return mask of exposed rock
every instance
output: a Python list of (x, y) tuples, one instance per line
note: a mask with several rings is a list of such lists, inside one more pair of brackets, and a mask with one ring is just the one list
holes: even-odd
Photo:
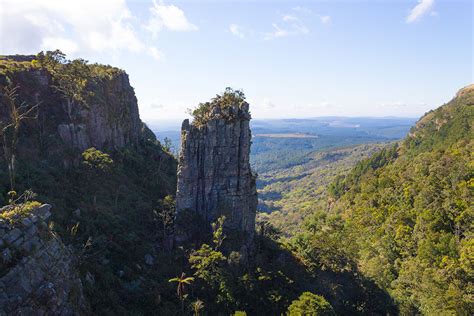
[[(18, 102), (25, 102), (30, 105), (39, 104), (37, 111), (38, 119), (24, 120), (21, 133), (29, 137), (20, 137), (18, 149), (22, 157), (29, 156), (36, 157), (40, 154), (45, 154), (65, 157), (72, 149), (81, 152), (88, 148), (93, 147), (102, 150), (115, 149), (135, 144), (149, 134), (140, 119), (137, 101), (134, 91), (129, 82), (128, 75), (122, 70), (108, 66), (101, 66), (106, 75), (87, 78), (89, 95), (86, 102), (72, 102), (55, 88), (57, 84), (53, 75), (45, 69), (26, 66), (22, 69), (17, 69), (5, 75), (0, 72), (0, 92), (9, 82), (18, 87)], [(34, 56), (14, 55), (16, 56), (2, 56), (0, 59), (28, 62), (34, 60)], [(9, 122), (9, 117), (8, 107), (2, 104), (3, 99), (0, 98), (0, 121)]]
[(209, 223), (213, 222), (222, 215), (226, 216), (225, 227), (246, 232), (252, 236), (255, 228), (255, 220), (257, 204), (257, 197), (255, 181), (255, 176), (251, 171), (249, 159), (251, 139), (251, 132), (249, 126), (250, 116), (248, 103), (242, 101), (222, 109), (218, 106), (211, 107), (208, 119), (204, 122), (190, 124), (188, 120), (183, 121), (181, 136), (181, 151), (179, 159), (177, 193), (176, 200), (178, 213), (187, 209), (196, 212)]
[(101, 148), (119, 148), (131, 143), (135, 143), (138, 141), (142, 124), (139, 117), (137, 102), (133, 89), (130, 85), (127, 73), (121, 72), (99, 86), (100, 93), (104, 95), (107, 101), (105, 104), (99, 98), (94, 102), (89, 103), (87, 107), (82, 105), (76, 105), (82, 107), (73, 122), (68, 121), (58, 124), (58, 132), (62, 140), (73, 147), (82, 150), (92, 147)]
[[(0, 230), (0, 240), (4, 242), (0, 247), (1, 256), (0, 261), (0, 315), (75, 315), (88, 313), (83, 295), (82, 284), (75, 270), (75, 257), (54, 233), (50, 231), (45, 221), (50, 215), (51, 205), (44, 205), (32, 211), (31, 215), (18, 223), (6, 225), (6, 229)], [(36, 221), (31, 220), (36, 217)]]
[(473, 92), (474, 90), (474, 84), (471, 84), (461, 89), (457, 92), (456, 97), (459, 97)]

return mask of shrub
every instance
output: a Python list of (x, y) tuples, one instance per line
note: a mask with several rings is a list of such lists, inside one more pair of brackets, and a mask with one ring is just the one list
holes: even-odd
[(41, 203), (36, 201), (29, 201), (22, 204), (13, 205), (9, 207), (5, 208), (7, 209), (1, 213), (0, 214), (0, 219), (6, 220), (7, 221), (13, 224), (18, 222), (24, 218), (28, 217), (33, 209), (37, 208), (41, 206)]
[(288, 309), (288, 315), (335, 315), (334, 311), (332, 307), (328, 301), (324, 297), (314, 294), (310, 292), (304, 292), (298, 299), (292, 302)]

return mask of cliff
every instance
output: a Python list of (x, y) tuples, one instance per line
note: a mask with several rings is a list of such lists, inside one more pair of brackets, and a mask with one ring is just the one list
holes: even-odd
[[(59, 51), (33, 56), (0, 56), (0, 205), (10, 204), (12, 187), (20, 196), (29, 189), (37, 194), (37, 199), (52, 205), (55, 211), (51, 214), (55, 234), (38, 227), (39, 233), (50, 237), (41, 240), (33, 253), (19, 251), (7, 265), (0, 264), (2, 282), (7, 288), (0, 288), (0, 316), (17, 308), (24, 314), (32, 314), (30, 308), (50, 314), (67, 314), (70, 309), (65, 302), (77, 293), (76, 272), (84, 287), (85, 300), (95, 314), (150, 314), (157, 311), (155, 301), (157, 284), (165, 279), (163, 267), (149, 264), (157, 255), (157, 250), (162, 243), (162, 234), (156, 212), (160, 200), (175, 193), (177, 163), (174, 157), (162, 147), (152, 132), (141, 122), (134, 92), (124, 71), (107, 65), (90, 64), (81, 59), (67, 60)], [(12, 102), (21, 113), (33, 109), (19, 124), (18, 130), (12, 127)], [(34, 302), (43, 300), (43, 289), (52, 293), (51, 302), (40, 308)], [(29, 234), (28, 227), (14, 226), (5, 234)], [(75, 268), (73, 253), (81, 253), (79, 270)], [(11, 241), (22, 247), (23, 238), (13, 235)], [(89, 150), (86, 155), (81, 155), (91, 146), (99, 150)], [(21, 305), (15, 304), (15, 298), (19, 295)], [(40, 280), (36, 282), (35, 275), (39, 275)], [(37, 283), (29, 284), (28, 278)], [(56, 237), (64, 241), (66, 248)]]
[[(36, 208), (27, 216), (12, 223), (0, 218), (0, 314), (32, 315), (30, 314), (67, 315), (83, 314), (86, 310), (81, 281), (75, 271), (75, 258), (67, 247), (62, 243), (60, 238), (49, 229), (48, 224), (51, 205), (43, 205)], [(4, 207), (1, 212), (9, 212)]]
[(0, 121), (5, 123), (10, 121), (9, 107), (2, 105), (9, 102), (5, 95), (6, 88), (17, 88), (15, 102), (19, 104), (23, 103), (28, 106), (39, 105), (34, 112), (36, 119), (24, 120), (22, 124), (21, 133), (29, 137), (20, 137), (20, 151), (29, 153), (33, 156), (46, 152), (52, 154), (58, 151), (71, 150), (82, 151), (91, 147), (102, 149), (114, 149), (136, 144), (143, 135), (144, 125), (140, 120), (136, 97), (133, 89), (130, 85), (128, 76), (124, 71), (114, 67), (87, 63), (83, 60), (67, 61), (58, 57), (40, 60), (39, 56), (28, 56), (16, 55), (0, 57), (0, 90), (3, 96), (0, 109)]
[(196, 212), (210, 224), (222, 215), (226, 216), (226, 227), (253, 234), (257, 204), (255, 177), (251, 170), (249, 160), (251, 138), (249, 104), (241, 97), (229, 96), (234, 91), (228, 91), (222, 96), (218, 96), (213, 102), (201, 104), (199, 108), (194, 111), (195, 119), (191, 125), (188, 120), (184, 121), (182, 127), (181, 152), (179, 157), (177, 195), (176, 195), (177, 213), (187, 209)]

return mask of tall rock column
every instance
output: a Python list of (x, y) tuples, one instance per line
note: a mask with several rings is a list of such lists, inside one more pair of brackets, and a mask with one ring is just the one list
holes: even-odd
[(206, 119), (195, 120), (190, 124), (188, 119), (182, 123), (181, 142), (181, 151), (179, 159), (176, 204), (178, 214), (185, 209), (196, 212), (210, 224), (222, 215), (226, 216), (226, 227), (232, 229), (246, 232), (253, 237), (257, 204), (256, 177), (251, 171), (249, 159), (251, 139), (249, 104), (241, 99), (235, 100), (234, 104), (222, 105), (220, 99), (213, 99), (213, 102), (205, 104), (207, 113), (202, 116)]

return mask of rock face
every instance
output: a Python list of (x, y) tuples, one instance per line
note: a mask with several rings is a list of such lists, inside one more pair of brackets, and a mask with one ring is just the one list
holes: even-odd
[(50, 205), (44, 205), (34, 210), (28, 217), (15, 224), (8, 224), (0, 220), (0, 315), (71, 315), (86, 314), (87, 310), (83, 294), (81, 281), (75, 271), (74, 264), (74, 257), (71, 252), (52, 231), (48, 228), (47, 221), (50, 216)]
[[(41, 68), (33, 65), (35, 56), (16, 56), (0, 56), (0, 93), (11, 82), (13, 87), (17, 87), (17, 103), (25, 102), (30, 105), (40, 103), (37, 109), (37, 118), (23, 121), (21, 131), (20, 139), (18, 151), (29, 154), (34, 157), (40, 154), (48, 153), (54, 155), (65, 156), (64, 151), (77, 151), (81, 152), (88, 148), (93, 147), (102, 150), (116, 149), (129, 145), (136, 144), (144, 134), (144, 125), (140, 120), (137, 100), (127, 74), (122, 70), (110, 66), (96, 65), (89, 65), (91, 71), (87, 78), (85, 102), (71, 102), (58, 88), (57, 78), (45, 68)], [(10, 122), (8, 107), (3, 104), (6, 100), (0, 97), (0, 122)], [(21, 63), (22, 67), (15, 67), (15, 62)]]
[(209, 118), (204, 124), (190, 124), (187, 119), (182, 123), (181, 150), (179, 159), (176, 204), (178, 213), (187, 209), (196, 212), (209, 223), (214, 222), (221, 214), (226, 216), (226, 227), (246, 232), (253, 236), (257, 204), (257, 198), (255, 176), (251, 170), (249, 160), (251, 137), (249, 125), (250, 116), (248, 103), (244, 102), (238, 104), (234, 104), (224, 111), (218, 107), (213, 107)]
[(98, 101), (89, 103), (87, 107), (83, 106), (78, 112), (77, 117), (73, 120), (66, 120), (58, 124), (58, 133), (63, 141), (73, 147), (82, 150), (92, 147), (101, 148), (119, 148), (131, 143), (137, 143), (140, 133), (142, 125), (139, 116), (137, 101), (133, 89), (130, 85), (127, 73), (121, 72), (111, 78), (97, 87), (106, 98), (105, 102)]

